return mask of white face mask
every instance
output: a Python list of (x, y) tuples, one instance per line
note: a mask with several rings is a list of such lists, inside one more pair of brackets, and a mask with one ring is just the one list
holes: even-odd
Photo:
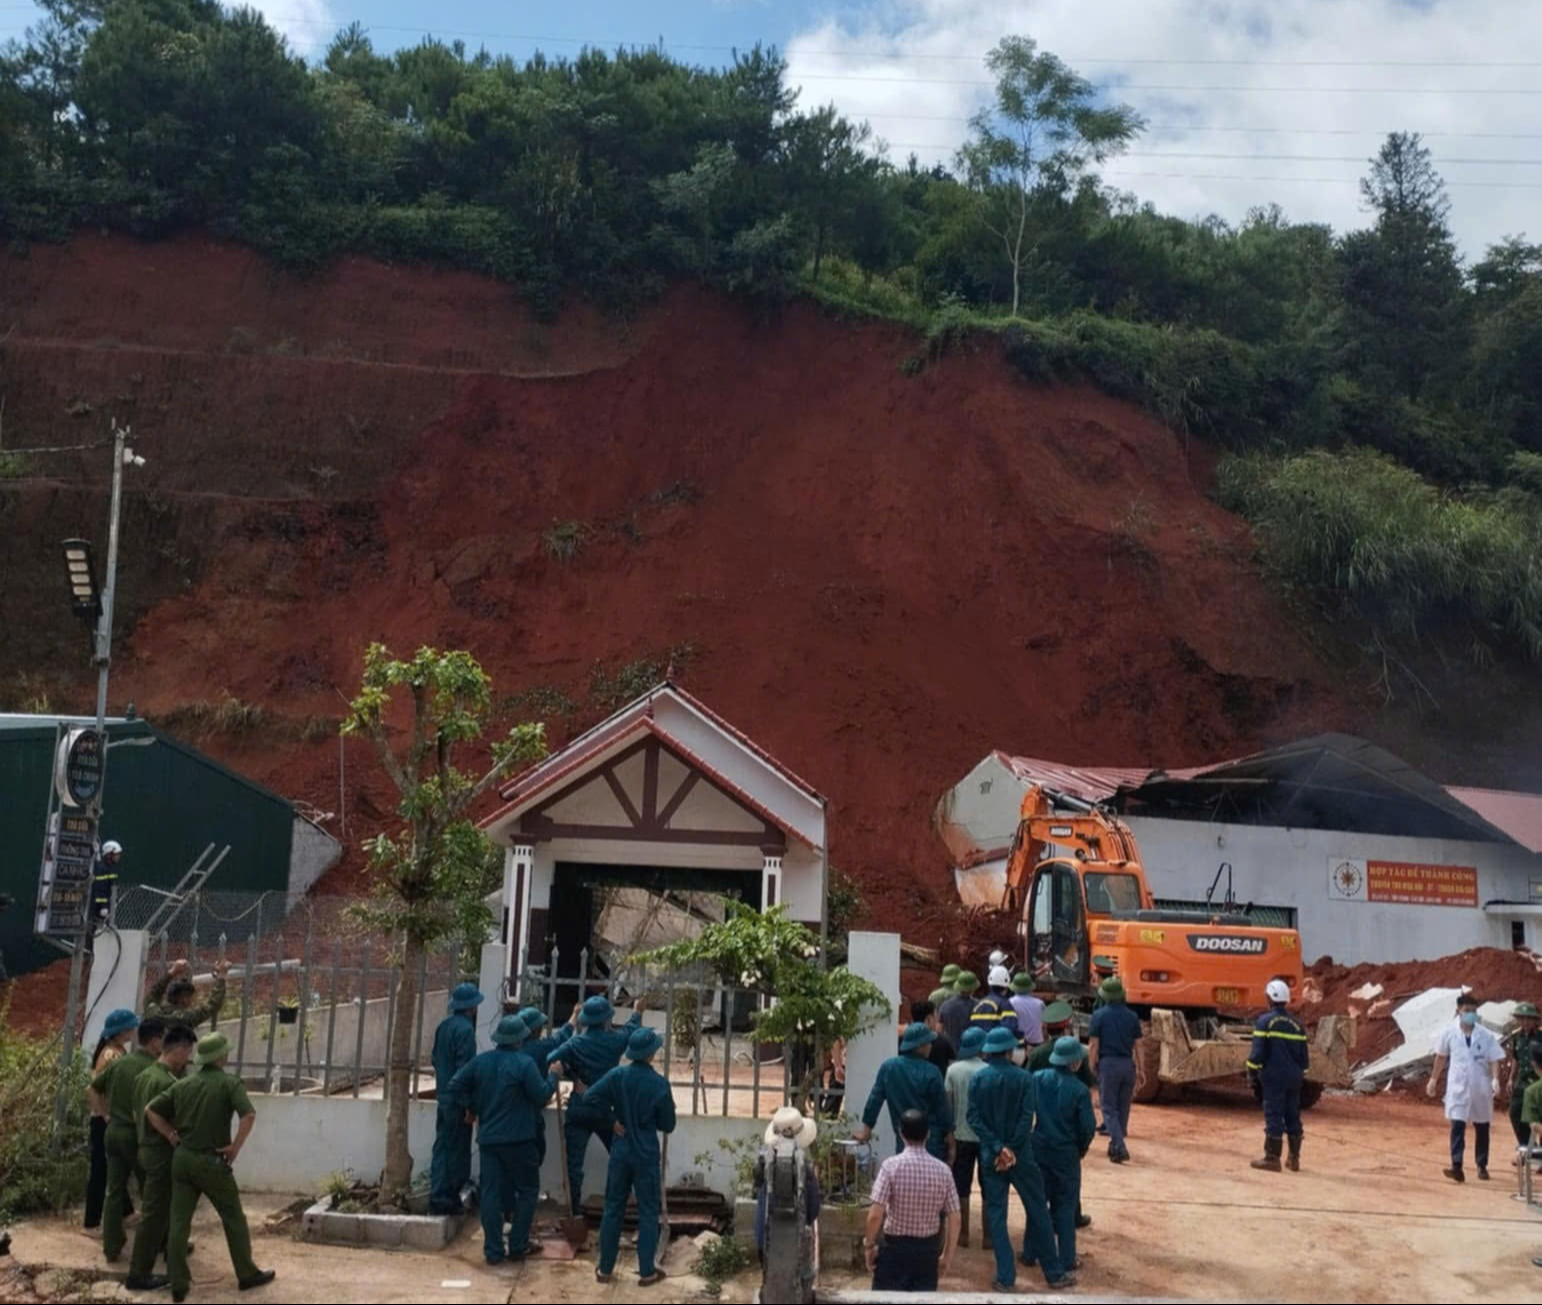
[(1012, 1063), (1020, 1067), (1025, 1065), (1027, 1056), (1026, 1049), (1020, 1046), (1011, 1053)]

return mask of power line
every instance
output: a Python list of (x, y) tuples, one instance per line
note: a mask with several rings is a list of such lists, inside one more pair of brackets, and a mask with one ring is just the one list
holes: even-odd
[[(1112, 93), (1139, 92), (1199, 94), (1218, 93), (1273, 94), (1314, 94), (1483, 95), (1542, 96), (1542, 87), (1517, 88), (1373, 87), (1327, 87), (1310, 85), (1280, 86), (1218, 85), (1210, 86), (1155, 83), (1118, 83), (1098, 88)], [(994, 89), (996, 84), (988, 80), (859, 75), (855, 74), (801, 74), (788, 79), (802, 81), (837, 81), (845, 83), (895, 83), (909, 85), (933, 85), (971, 87)]]
[[(1336, 156), (1314, 154), (1189, 152), (1185, 151), (1132, 151), (1119, 157), (1133, 159), (1182, 159), (1224, 161), (1274, 161), (1337, 162), (1364, 165), (1367, 161), (1362, 155)], [(1449, 165), (1542, 166), (1542, 159), (1478, 158), (1440, 158), (1441, 167)], [(905, 145), (890, 143), (895, 148), (953, 149), (957, 147), (944, 142), (934, 142), (926, 145)]]
[[(1143, 125), (1149, 132), (1192, 133), (1228, 133), (1253, 135), (1330, 136), (1361, 136), (1382, 139), (1396, 130), (1406, 129), (1305, 128), (1223, 125), (1208, 126), (1188, 123), (1147, 122)], [(1422, 139), (1542, 140), (1542, 132), (1480, 132), (1416, 131)], [(863, 119), (945, 122), (967, 124), (973, 119), (966, 115), (937, 115), (879, 112), (862, 114)]]
[[(1542, 69), (1542, 60), (1427, 60), (1212, 58), (1187, 59), (1066, 54), (1060, 56), (1066, 63), (1160, 67), (1397, 68), (1431, 69), (1454, 68), (1478, 70), (1501, 69)], [(671, 50), (733, 53), (772, 43), (762, 38), (752, 38), (740, 43), (672, 42), (659, 35), (637, 39), (583, 37), (457, 29), (378, 23), (358, 19), (366, 31), (529, 43), (572, 45), (599, 49), (655, 47)], [(799, 55), (905, 62), (961, 61), (982, 64), (987, 52), (963, 53), (799, 47)], [(335, 19), (309, 17), (299, 13), (280, 14), (264, 11), (269, 23), (343, 30), (349, 24)], [(25, 3), (0, 3), (0, 10), (35, 10), (37, 5)], [(776, 47), (786, 56), (788, 46)]]

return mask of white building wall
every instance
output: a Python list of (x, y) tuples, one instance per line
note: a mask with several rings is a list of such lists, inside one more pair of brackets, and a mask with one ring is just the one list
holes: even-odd
[[(1295, 907), (1306, 959), (1328, 955), (1345, 964), (1436, 958), (1477, 946), (1510, 947), (1510, 919), (1485, 913), (1481, 904), (1497, 899), (1529, 900), (1531, 879), (1542, 879), (1542, 858), (1510, 845), (1131, 817), (1128, 821), (1137, 838), (1154, 896), (1170, 898), (1201, 899), (1222, 861), (1231, 862), (1238, 901)], [(1476, 868), (1479, 906), (1470, 908), (1337, 900), (1330, 895), (1329, 867), (1349, 858)], [(1535, 919), (1525, 919), (1527, 944), (1541, 944)]]
[(343, 848), (339, 841), (319, 826), (301, 816), (294, 817), (288, 883), (288, 892), (291, 898), (304, 894), (341, 858)]
[[(241, 1152), (238, 1177), (244, 1190), (286, 1193), (317, 1193), (331, 1174), (346, 1171), (373, 1181), (384, 1168), (386, 1103), (382, 1100), (251, 1094), (257, 1121), (250, 1144)], [(734, 1189), (733, 1157), (718, 1144), (762, 1134), (768, 1121), (734, 1117), (691, 1116), (681, 1113), (669, 1145), (668, 1182), (676, 1184), (692, 1173), (703, 1175), (706, 1186), (732, 1197)], [(434, 1101), (415, 1101), (409, 1104), (409, 1142), (415, 1173), (428, 1171), (433, 1142), (436, 1108)], [(546, 1108), (547, 1153), (540, 1177), (543, 1192), (561, 1193), (561, 1154), (554, 1107)], [(592, 1142), (586, 1155), (584, 1193), (604, 1193), (606, 1154), (598, 1144)], [(478, 1167), (477, 1147), (473, 1146), (473, 1173)]]

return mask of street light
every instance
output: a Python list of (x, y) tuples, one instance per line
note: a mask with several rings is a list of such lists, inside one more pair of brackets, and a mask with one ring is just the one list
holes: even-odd
[(72, 609), (75, 615), (85, 621), (94, 623), (102, 615), (102, 598), (96, 575), (92, 545), (89, 541), (80, 539), (64, 540), (63, 547), (70, 588)]

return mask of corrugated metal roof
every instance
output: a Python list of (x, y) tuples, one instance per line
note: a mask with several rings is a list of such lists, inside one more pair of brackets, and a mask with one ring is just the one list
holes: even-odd
[(998, 750), (994, 756), (1022, 782), (1036, 784), (1090, 801), (1106, 801), (1120, 789), (1138, 787), (1154, 775), (1164, 774), (1172, 778), (1185, 779), (1194, 777), (1210, 767), (1165, 771), (1128, 767), (1076, 767), (1043, 759), (1008, 755)]
[(1521, 792), (1450, 786), (1445, 789), (1453, 797), (1509, 836), (1512, 840), (1533, 853), (1542, 853), (1542, 795)]

